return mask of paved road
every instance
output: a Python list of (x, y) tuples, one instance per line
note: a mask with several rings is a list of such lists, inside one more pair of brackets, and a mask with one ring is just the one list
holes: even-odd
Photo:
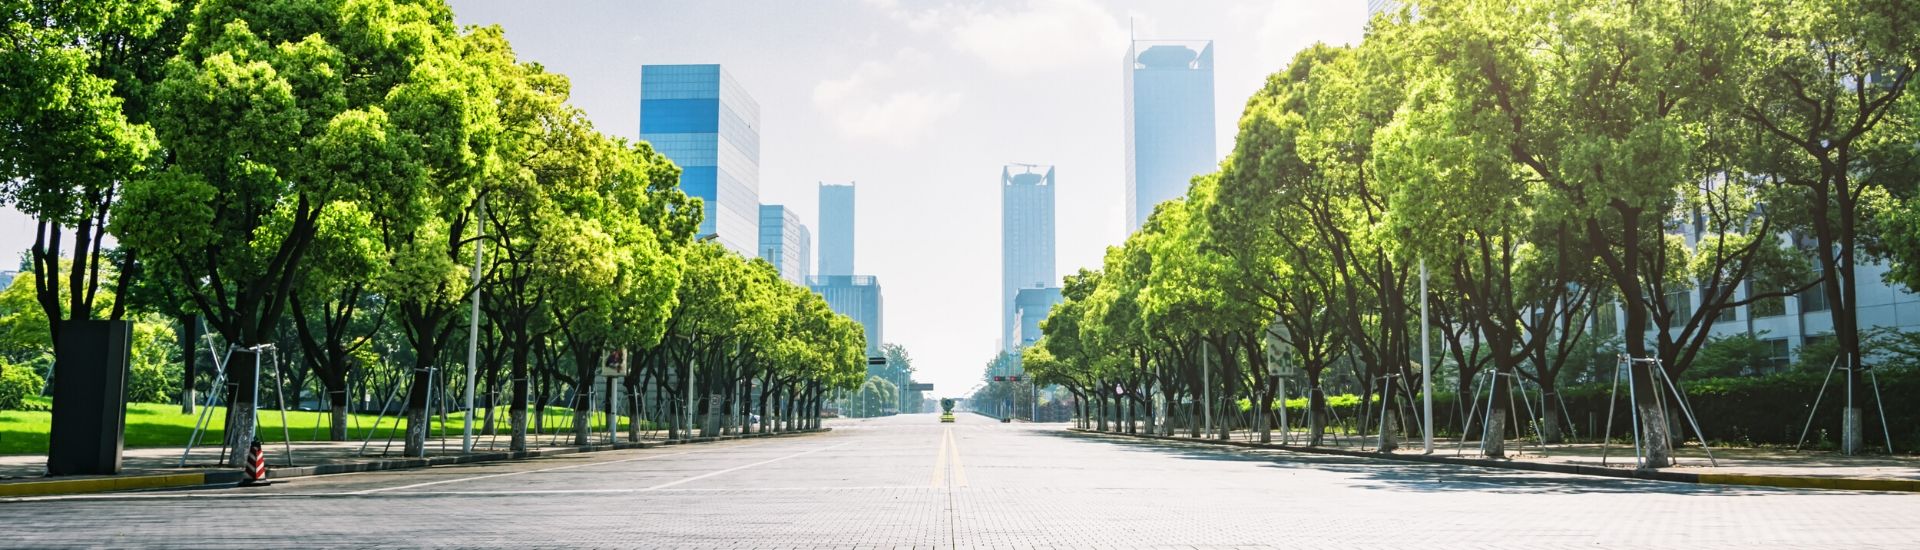
[(1920, 496), (1701, 486), (1240, 450), (1070, 434), (1057, 425), (1006, 425), (968, 414), (951, 426), (919, 415), (875, 420), (836, 422), (832, 433), (567, 456), (511, 463), (290, 479), (268, 488), (182, 491), (0, 502), (0, 547), (658, 547), (681, 548), (851, 547), (989, 547), (1582, 548), (1667, 547), (1687, 549), (1777, 547), (1912, 548), (1920, 544)]

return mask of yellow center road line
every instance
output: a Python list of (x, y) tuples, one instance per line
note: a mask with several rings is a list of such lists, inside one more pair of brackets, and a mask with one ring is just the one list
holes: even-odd
[(937, 452), (936, 462), (932, 471), (930, 488), (941, 488), (947, 466), (948, 443), (951, 438), (951, 427), (946, 427), (943, 431)]
[(948, 446), (951, 450), (952, 462), (953, 487), (967, 487), (967, 483), (964, 466), (961, 460), (960, 453), (957, 442), (950, 429), (947, 434), (947, 438), (950, 443)]

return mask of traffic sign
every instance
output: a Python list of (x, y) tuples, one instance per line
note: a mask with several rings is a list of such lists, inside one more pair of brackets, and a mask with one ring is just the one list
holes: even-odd
[(626, 360), (626, 351), (623, 349), (616, 349), (603, 354), (603, 360), (602, 365), (598, 372), (599, 376), (604, 377), (624, 377), (627, 373), (628, 364)]

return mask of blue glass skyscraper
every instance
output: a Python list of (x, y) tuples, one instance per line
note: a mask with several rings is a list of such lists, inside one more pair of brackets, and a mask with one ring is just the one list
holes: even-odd
[(746, 257), (758, 257), (759, 198), (758, 191), (759, 134), (758, 129), (759, 105), (718, 65), (647, 65), (642, 67), (640, 137), (682, 168), (680, 187), (688, 194), (704, 200), (700, 235), (716, 235), (721, 244)]
[(1127, 199), (1127, 231), (1131, 233), (1143, 225), (1158, 203), (1185, 195), (1192, 177), (1213, 171), (1217, 165), (1214, 124), (1213, 54), (1212, 41), (1138, 41), (1132, 41), (1125, 60), (1125, 115)]
[(822, 183), (819, 187), (819, 274), (825, 276), (848, 275), (854, 274), (855, 197), (853, 185), (835, 185)]
[(850, 318), (862, 325), (866, 339), (866, 352), (869, 357), (880, 356), (884, 338), (884, 307), (882, 291), (876, 277), (863, 275), (824, 275), (811, 277), (810, 288), (825, 299), (832, 311)]
[[(1002, 169), (1001, 185), (1003, 202), (1002, 219), (1002, 269), (1003, 273), (1002, 330), (1002, 348), (1009, 350), (1016, 349), (1020, 342), (1018, 321), (1016, 317), (1016, 295), (1020, 289), (1056, 286), (1055, 241), (1055, 172), (1052, 166), (1016, 165), (1024, 170), (1020, 173), (1013, 173), (1010, 166)], [(1036, 173), (1035, 169), (1044, 169), (1044, 173)]]
[(781, 277), (797, 285), (808, 285), (812, 239), (809, 229), (801, 223), (797, 214), (782, 205), (761, 205), (759, 247), (760, 257), (772, 264)]

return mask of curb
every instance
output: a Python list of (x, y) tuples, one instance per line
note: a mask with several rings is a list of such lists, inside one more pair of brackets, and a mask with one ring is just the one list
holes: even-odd
[[(776, 433), (761, 433), (700, 437), (688, 439), (645, 442), (620, 442), (540, 450), (487, 452), (422, 458), (379, 459), (360, 462), (274, 468), (270, 460), (268, 480), (273, 480), (335, 474), (392, 470), (516, 460), (584, 453), (768, 437), (779, 437), (828, 432), (833, 428), (823, 428)], [(47, 496), (208, 486), (232, 485), (241, 481), (242, 475), (237, 469), (220, 469), (211, 471), (144, 475), (106, 476), (86, 478), (0, 483), (0, 498)]]
[(208, 473), (189, 473), (102, 477), (67, 480), (34, 481), (0, 484), (0, 497), (50, 496), (56, 495), (183, 487), (223, 482), (238, 482), (240, 474), (235, 472), (219, 472), (224, 475), (220, 481), (208, 481)]
[(1277, 444), (1199, 439), (1183, 437), (1105, 432), (1081, 428), (1068, 428), (1068, 431), (1085, 434), (1275, 450), (1303, 453), (1427, 463), (1462, 465), (1503, 469), (1696, 484), (1736, 485), (1788, 488), (1864, 491), (1920, 492), (1920, 480), (1738, 474), (1693, 473), (1613, 468), (1583, 465), (1450, 457), (1429, 455), (1384, 454), (1371, 452)]

